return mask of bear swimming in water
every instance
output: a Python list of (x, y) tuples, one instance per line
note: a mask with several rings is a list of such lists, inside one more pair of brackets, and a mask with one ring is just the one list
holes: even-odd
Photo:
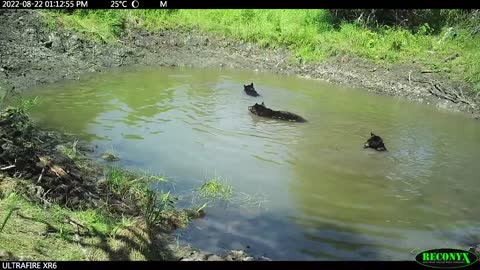
[(253, 96), (255, 97), (260, 96), (256, 91), (254, 87), (253, 82), (252, 83), (248, 85), (244, 85), (244, 90), (248, 95)]
[(251, 106), (248, 107), (249, 111), (254, 114), (259, 116), (264, 117), (275, 119), (285, 120), (295, 122), (307, 122), (305, 119), (300, 116), (290, 112), (282, 111), (275, 111), (266, 107), (264, 103), (263, 101), (261, 105), (257, 103), (255, 105)]
[(371, 136), (364, 145), (364, 148), (372, 148), (378, 151), (385, 151), (387, 150), (381, 137), (376, 135), (371, 132)]

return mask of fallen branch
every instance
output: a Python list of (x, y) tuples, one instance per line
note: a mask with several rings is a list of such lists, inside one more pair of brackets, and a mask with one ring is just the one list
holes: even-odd
[[(433, 83), (433, 81), (430, 81), (431, 86), (432, 84), (432, 89), (428, 89), (429, 92), (436, 97), (446, 99), (454, 103), (458, 103), (460, 102), (466, 104), (472, 108), (475, 109), (477, 105), (473, 103), (468, 100), (465, 96), (462, 89), (459, 89), (459, 92), (458, 92), (454, 90), (448, 91), (442, 88), (437, 84)], [(437, 90), (434, 93), (433, 89)]]
[(422, 70), (421, 73), (438, 73), (442, 71), (443, 70)]
[(286, 57), (285, 57), (279, 61), (275, 66), (276, 69), (282, 62), (283, 62), (288, 58)]
[(48, 191), (43, 194), (43, 197), (47, 197), (45, 196), (53, 189), (49, 189)]
[(44, 156), (40, 157), (39, 158), (40, 162), (42, 163), (44, 167), (49, 167), (50, 171), (52, 171), (57, 177), (65, 179), (71, 181), (73, 180), (71, 176), (63, 169), (60, 166), (53, 164), (51, 160)]
[(40, 175), (39, 176), (38, 181), (37, 179), (37, 184), (40, 183), (41, 180), (44, 174), (45, 170), (46, 167), (43, 167)]
[(84, 225), (84, 224), (77, 220), (69, 216), (65, 216), (65, 222), (67, 222), (71, 224), (72, 225), (79, 227), (88, 231), (90, 230)]
[(474, 98), (476, 100), (479, 96), (480, 95), (480, 91), (478, 91)]
[(459, 58), (459, 53), (457, 53), (449, 57), (448, 57), (443, 61), (446, 62), (456, 59), (458, 56)]
[[(431, 94), (437, 97), (437, 98), (444, 99), (448, 100), (454, 103), (458, 103), (458, 101), (444, 93), (443, 89), (442, 89), (436, 84), (434, 84), (431, 80), (430, 84), (431, 84), (433, 88), (428, 90)], [(432, 89), (435, 89), (436, 91), (435, 93)]]
[(15, 166), (17, 165), (12, 165), (8, 166), (1, 168), (0, 169), (0, 170), (4, 171), (2, 170), (7, 170), (13, 168), (17, 167)]
[(9, 140), (5, 138), (2, 138), (3, 140), (9, 143), (13, 144), (13, 141)]
[(95, 64), (91, 64), (90, 62), (87, 62), (86, 64), (81, 67), (79, 67), (79, 70), (83, 70), (89, 68), (88, 66), (91, 65), (93, 66)]

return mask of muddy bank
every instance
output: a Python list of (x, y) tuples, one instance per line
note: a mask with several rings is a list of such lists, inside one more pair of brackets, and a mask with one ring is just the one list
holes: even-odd
[[(188, 209), (176, 209), (174, 205), (162, 205), (153, 191), (148, 190), (150, 185), (155, 182), (147, 176), (140, 176), (124, 171), (122, 178), (109, 178), (109, 170), (89, 159), (83, 153), (91, 150), (88, 145), (72, 140), (68, 136), (39, 129), (30, 122), (24, 107), (9, 107), (0, 111), (0, 210), (2, 223), (6, 212), (14, 224), (5, 237), (2, 231), (2, 248), (0, 252), (0, 260), (35, 260), (40, 259), (27, 251), (31, 247), (24, 247), (19, 251), (28, 256), (18, 256), (6, 248), (16, 245), (11, 243), (26, 230), (32, 230), (31, 237), (33, 242), (42, 243), (49, 234), (62, 232), (64, 238), (68, 240), (68, 235), (74, 239), (74, 244), (65, 239), (63, 245), (72, 245), (70, 252), (76, 249), (77, 243), (87, 259), (129, 260), (132, 253), (140, 253), (136, 258), (151, 260), (221, 260), (230, 261), (269, 260), (263, 257), (253, 257), (242, 251), (230, 251), (222, 255), (212, 254), (187, 246), (178, 246), (172, 233), (177, 229), (187, 226), (190, 221), (205, 216), (204, 210)], [(132, 223), (109, 236), (97, 230), (96, 227), (78, 220), (75, 215), (83, 211), (94, 209), (104, 214), (104, 218), (121, 221), (126, 216), (131, 218)], [(32, 203), (10, 209), (6, 202), (12, 195), (19, 196)], [(59, 220), (51, 217), (53, 210), (57, 205), (63, 208), (63, 217)], [(39, 223), (47, 224), (47, 232), (37, 228)], [(35, 205), (42, 206), (46, 210), (38, 210)], [(55, 261), (56, 257), (46, 257)], [(65, 229), (73, 226), (72, 230)]]
[(120, 38), (118, 44), (106, 44), (90, 41), (80, 34), (61, 30), (49, 31), (39, 23), (41, 15), (37, 11), (21, 10), (2, 10), (0, 14), (0, 37), (0, 81), (4, 81), (4, 88), (13, 88), (20, 92), (38, 84), (49, 83), (65, 79), (80, 79), (84, 73), (99, 72), (106, 69), (125, 66), (175, 66), (198, 67), (221, 67), (262, 71), (301, 76), (314, 79), (319, 79), (365, 89), (380, 94), (405, 97), (409, 99), (436, 105), (447, 110), (460, 111), (477, 118), (480, 116), (480, 99), (478, 95), (473, 94), (471, 87), (464, 83), (447, 80), (445, 73), (421, 69), (413, 63), (387, 66), (348, 57), (338, 57), (323, 63), (302, 63), (296, 60), (284, 49), (264, 49), (252, 44), (240, 42), (195, 31), (186, 31), (176, 30), (152, 33), (139, 29), (128, 30)]

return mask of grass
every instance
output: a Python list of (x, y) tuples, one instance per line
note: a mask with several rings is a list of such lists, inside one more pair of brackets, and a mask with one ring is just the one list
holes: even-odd
[(193, 189), (192, 195), (192, 204), (200, 206), (195, 210), (198, 212), (209, 206), (217, 202), (225, 203), (228, 205), (241, 208), (244, 207), (260, 207), (267, 201), (264, 194), (254, 194), (254, 195), (234, 190), (232, 186), (226, 181), (217, 176), (216, 176), (207, 180), (201, 185)]
[(34, 108), (40, 103), (40, 99), (39, 97), (29, 98), (24, 98), (22, 97), (17, 100), (14, 103), (10, 108), (12, 108), (15, 112), (20, 113), (26, 114), (32, 110)]
[(77, 148), (78, 140), (75, 140), (71, 145), (71, 147), (69, 144), (63, 145), (62, 144), (59, 150), (61, 152), (74, 161), (78, 161), (86, 157), (79, 152)]
[[(453, 79), (461, 79), (473, 85), (475, 89), (480, 90), (480, 63), (475, 59), (480, 59), (480, 35), (471, 35), (470, 29), (465, 24), (449, 25), (454, 27), (457, 34), (455, 38), (449, 35), (449, 27), (434, 29), (427, 25), (421, 26), (415, 31), (392, 27), (381, 27), (373, 29), (352, 23), (344, 23), (337, 25), (326, 10), (107, 10), (103, 11), (80, 11), (70, 15), (65, 13), (48, 11), (45, 16), (45, 21), (48, 26), (53, 28), (61, 26), (72, 29), (103, 42), (115, 42), (120, 34), (133, 27), (138, 27), (153, 31), (168, 29), (199, 29), (240, 40), (257, 43), (261, 46), (273, 48), (284, 47), (288, 48), (296, 58), (305, 61), (323, 61), (335, 56), (344, 55), (360, 57), (381, 63), (409, 63), (414, 61), (428, 69), (436, 70), (441, 69), (447, 70)], [(445, 60), (458, 53), (458, 57), (452, 60)]]
[(91, 229), (98, 230), (99, 234), (107, 235), (111, 233), (114, 227), (118, 225), (113, 218), (109, 218), (104, 214), (93, 210), (73, 212), (57, 205), (47, 209), (28, 201), (16, 193), (12, 193), (0, 201), (0, 212), (5, 213), (7, 209), (12, 209), (10, 205), (15, 205), (17, 209), (16, 214), (10, 216), (10, 221), (5, 227), (0, 236), (0, 242), (2, 242), (2, 248), (11, 252), (17, 256), (25, 256), (28, 258), (43, 259), (54, 258), (57, 260), (73, 260), (84, 259), (84, 257), (77, 244), (73, 242), (77, 227), (65, 221), (67, 217), (75, 219), (79, 223)]
[(122, 169), (121, 168), (112, 166), (107, 168), (104, 173), (105, 179), (114, 192), (122, 196), (123, 197), (128, 196), (132, 196), (136, 198), (143, 196), (145, 192), (150, 189), (150, 185), (155, 181), (162, 181), (162, 179), (156, 176), (148, 175), (140, 175), (134, 172)]
[(18, 257), (24, 257), (34, 260), (56, 260), (60, 261), (69, 260), (144, 260), (151, 257), (168, 259), (165, 248), (153, 239), (143, 223), (137, 219), (124, 217), (120, 218), (112, 216), (99, 210), (72, 211), (56, 205), (46, 209), (23, 198), (17, 194), (13, 193), (0, 201), (0, 212), (4, 213), (13, 204), (17, 205), (17, 210), (12, 216), (0, 235), (1, 249), (6, 250)]
[(148, 184), (155, 180), (156, 176), (147, 177), (116, 168), (111, 168), (106, 172), (108, 185), (112, 188), (113, 192), (133, 199), (141, 206), (142, 212), (137, 216), (119, 216), (108, 211), (106, 207), (99, 207), (95, 209), (73, 210), (55, 204), (47, 208), (30, 201), (16, 193), (17, 180), (12, 178), (0, 178), (0, 236), (1, 248), (15, 255), (37, 260), (122, 260), (171, 259), (165, 239), (159, 239), (156, 232), (164, 224), (171, 222), (179, 226), (184, 226), (189, 219), (183, 214), (179, 214), (175, 211), (174, 198), (170, 193), (159, 193), (148, 190)]
[(3, 221), (0, 227), (0, 234), (3, 231), (7, 223), (14, 211), (18, 209), (15, 205), (10, 205), (12, 206), (9, 206)]
[[(162, 219), (166, 219), (171, 218), (175, 211), (175, 204), (178, 199), (169, 192), (160, 192), (153, 190), (155, 184), (167, 181), (162, 177), (150, 174), (143, 174), (143, 175), (116, 167), (109, 167), (105, 173), (105, 180), (111, 188), (114, 193), (129, 200), (137, 203), (142, 208), (142, 214), (145, 219), (146, 223), (149, 227), (155, 226), (160, 223), (162, 223)], [(185, 222), (181, 222), (183, 227)]]
[(197, 190), (198, 193), (201, 197), (210, 199), (214, 200), (219, 199), (230, 200), (233, 194), (233, 188), (225, 182), (220, 179), (221, 178), (215, 177), (204, 182)]
[(20, 103), (18, 106), (23, 110), (27, 112), (34, 108), (35, 107), (40, 103), (40, 101), (39, 97), (33, 97), (35, 98), (26, 99), (22, 98), (20, 101)]
[(102, 158), (107, 161), (115, 161), (119, 160), (119, 156), (118, 156), (113, 148), (113, 146), (111, 149), (106, 151), (102, 154)]

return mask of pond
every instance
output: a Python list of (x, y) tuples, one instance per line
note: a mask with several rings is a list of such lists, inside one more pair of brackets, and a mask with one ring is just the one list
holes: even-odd
[[(212, 203), (207, 206), (205, 218), (195, 221), (186, 229), (179, 231), (180, 240), (213, 252), (220, 252), (226, 249), (243, 249), (254, 255), (265, 255), (275, 260), (413, 260), (417, 252), (427, 249), (444, 247), (461, 248), (480, 241), (479, 197), (480, 123), (459, 114), (446, 112), (433, 107), (314, 80), (245, 71), (217, 69), (144, 68), (133, 70), (119, 70), (91, 75), (83, 80), (57, 83), (30, 90), (29, 95), (40, 96), (42, 101), (32, 115), (42, 127), (63, 129), (98, 146), (95, 157), (99, 158), (103, 151), (113, 149), (119, 156), (118, 165), (128, 168), (141, 169), (164, 175), (173, 182), (174, 194), (187, 195), (207, 180), (216, 177), (232, 186), (233, 191), (252, 199), (237, 203)], [(250, 113), (247, 106), (263, 102), (272, 109), (289, 111), (307, 118), (307, 123), (293, 123), (259, 117)], [(381, 152), (362, 148), (371, 131), (382, 136), (389, 151)], [(252, 97), (245, 94), (243, 84), (254, 82), (260, 97)], [(180, 203), (186, 206), (191, 202), (187, 199)]]

